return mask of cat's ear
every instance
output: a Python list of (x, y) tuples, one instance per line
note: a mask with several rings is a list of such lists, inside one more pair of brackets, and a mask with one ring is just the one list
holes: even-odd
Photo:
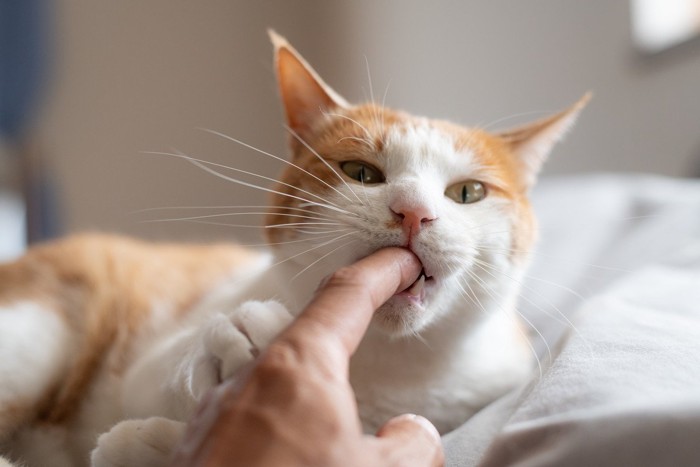
[(267, 30), (275, 49), (275, 64), (280, 92), (286, 115), (287, 125), (301, 138), (307, 138), (310, 131), (319, 118), (323, 117), (324, 112), (329, 112), (339, 108), (348, 107), (348, 103), (325, 83), (297, 51), (288, 43), (286, 39), (271, 30)]
[(547, 118), (498, 134), (500, 138), (506, 142), (521, 164), (525, 182), (528, 188), (532, 187), (541, 168), (555, 144), (562, 139), (575, 122), (579, 114), (591, 98), (593, 94), (587, 93), (568, 109)]

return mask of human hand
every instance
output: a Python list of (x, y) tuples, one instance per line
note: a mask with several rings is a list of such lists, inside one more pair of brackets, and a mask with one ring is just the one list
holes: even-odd
[(425, 418), (413, 415), (403, 415), (390, 420), (373, 436), (363, 435), (353, 392), (348, 380), (349, 359), (359, 344), (376, 309), (394, 294), (409, 287), (419, 274), (422, 265), (410, 251), (398, 248), (386, 248), (336, 272), (320, 287), (312, 301), (292, 324), (263, 353), (249, 373), (236, 381), (226, 381), (210, 393), (191, 422), (176, 455), (173, 466), (219, 466), (223, 465), (262, 466), (443, 466), (444, 457), (438, 432)]

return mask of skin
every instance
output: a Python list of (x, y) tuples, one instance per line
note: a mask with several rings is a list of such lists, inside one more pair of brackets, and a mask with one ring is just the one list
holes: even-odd
[(310, 304), (241, 377), (223, 383), (206, 398), (192, 421), (175, 457), (172, 466), (218, 466), (225, 465), (268, 466), (441, 466), (445, 461), (437, 429), (423, 417), (407, 414), (391, 419), (373, 436), (362, 433), (353, 391), (348, 381), (349, 360), (365, 333), (375, 310), (393, 295), (407, 288), (416, 280), (421, 268), (420, 262), (409, 250), (388, 247), (337, 271), (320, 286)]

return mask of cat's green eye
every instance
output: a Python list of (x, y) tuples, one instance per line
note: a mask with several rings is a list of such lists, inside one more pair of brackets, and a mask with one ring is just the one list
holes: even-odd
[(347, 161), (340, 164), (340, 169), (351, 178), (363, 184), (375, 184), (384, 182), (384, 176), (379, 170), (365, 163), (354, 161)]
[(470, 181), (462, 182), (455, 184), (447, 188), (445, 195), (456, 202), (462, 204), (470, 204), (481, 200), (485, 197), (486, 193), (485, 187), (480, 181), (471, 180)]

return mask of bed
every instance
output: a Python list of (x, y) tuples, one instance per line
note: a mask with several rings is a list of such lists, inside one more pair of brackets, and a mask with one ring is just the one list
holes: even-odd
[[(492, 403), (444, 439), (448, 466), (593, 466), (700, 465), (700, 180), (636, 176), (599, 175), (543, 180), (532, 195), (540, 223), (540, 242), (524, 285), (520, 309), (533, 328), (533, 348), (541, 362), (529, 384)], [(21, 201), (8, 193), (0, 195), (0, 255), (6, 259), (19, 253), (23, 247)]]
[(443, 437), (449, 466), (660, 466), (700, 465), (700, 180), (653, 177), (602, 175), (544, 180), (534, 193), (534, 204), (540, 220), (540, 241), (529, 276), (525, 279), (521, 311), (538, 331), (534, 333), (534, 348), (541, 360), (531, 382), (488, 406), (454, 432)]

